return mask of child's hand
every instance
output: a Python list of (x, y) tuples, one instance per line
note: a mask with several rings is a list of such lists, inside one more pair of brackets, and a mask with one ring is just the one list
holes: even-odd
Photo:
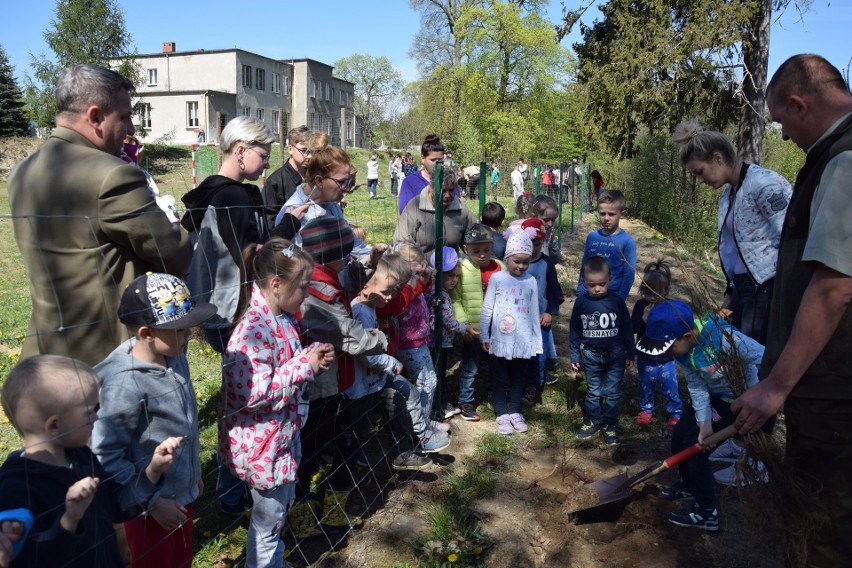
[(171, 499), (158, 498), (147, 512), (164, 529), (168, 531), (174, 531), (187, 521), (187, 509)]
[(374, 266), (378, 263), (378, 261), (382, 256), (388, 249), (388, 245), (385, 243), (378, 243), (372, 246), (368, 262), (369, 265)]
[(486, 353), (490, 353), (490, 342), (482, 342), (481, 344), (482, 348)]
[(576, 372), (580, 372), (582, 369), (582, 364), (579, 362), (572, 362), (571, 365), (572, 370)]
[(303, 349), (303, 354), (309, 355), (309, 362), (312, 368), (315, 373), (321, 370), (326, 370), (333, 361), (334, 359), (334, 349), (332, 345), (328, 343), (319, 343), (312, 347), (304, 350)]
[(60, 519), (60, 524), (63, 529), (71, 533), (76, 532), (77, 526), (91, 504), (97, 490), (100, 480), (92, 476), (81, 479), (70, 487), (66, 493), (65, 508), (65, 512)]
[(394, 371), (395, 375), (401, 375), (404, 369), (404, 365), (400, 362), (398, 362), (394, 368)]
[(165, 440), (155, 448), (150, 464), (146, 469), (146, 474), (149, 480), (153, 483), (157, 483), (161, 475), (167, 471), (171, 466), (174, 460), (174, 455), (184, 439), (183, 437), (170, 437)]
[(552, 324), (552, 315), (548, 313), (544, 312), (546, 313), (541, 314), (540, 321), (540, 326), (546, 328), (551, 326)]
[(11, 562), (13, 553), (13, 545), (20, 540), (24, 532), (24, 523), (17, 521), (4, 521), (0, 527), (0, 568), (8, 568)]
[(697, 442), (706, 450), (711, 448), (704, 446), (704, 440), (713, 434), (712, 422), (708, 420), (700, 422), (700, 428)]
[(627, 369), (631, 369), (633, 368), (635, 363), (633, 359), (626, 359), (625, 364), (625, 368)]

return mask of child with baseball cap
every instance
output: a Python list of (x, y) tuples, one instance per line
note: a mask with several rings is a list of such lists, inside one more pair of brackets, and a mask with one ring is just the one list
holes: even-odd
[[(638, 352), (654, 356), (666, 353), (672, 355), (684, 372), (692, 402), (691, 407), (684, 408), (681, 419), (674, 427), (671, 440), (672, 453), (680, 452), (733, 423), (735, 418), (729, 407), (736, 397), (725, 375), (741, 370), (747, 389), (758, 383), (757, 371), (764, 352), (764, 347), (720, 318), (712, 314), (696, 322), (689, 304), (678, 300), (665, 300), (650, 309), (645, 333), (635, 345)], [(666, 518), (675, 525), (717, 531), (719, 527), (718, 512), (715, 505), (714, 478), (707, 453), (702, 453), (679, 465), (680, 478), (677, 483), (661, 492), (662, 498), (672, 501), (694, 499), (692, 505), (679, 512), (670, 512)]]
[(202, 493), (202, 476), (199, 454), (198, 409), (186, 355), (186, 346), (193, 328), (213, 317), (217, 310), (212, 304), (194, 301), (185, 282), (170, 274), (148, 273), (131, 282), (122, 295), (118, 312), (119, 319), (133, 331), (134, 336), (121, 344), (95, 368), (101, 388), (99, 417), (92, 434), (92, 449), (105, 469), (122, 484), (130, 483), (151, 459), (154, 446), (170, 437), (182, 436), (184, 440), (157, 496), (147, 504), (146, 513), (123, 523), (134, 566), (190, 566), (192, 561), (192, 504)]
[(485, 291), (491, 276), (503, 270), (504, 266), (502, 262), (493, 258), (493, 241), (492, 232), (483, 224), (475, 224), (465, 232), (463, 248), (466, 255), (460, 262), (459, 283), (451, 292), (456, 319), (467, 326), (462, 347), (462, 362), (459, 377), (459, 388), (458, 407), (448, 403), (443, 417), (448, 418), (459, 413), (463, 419), (469, 421), (479, 421), (480, 417), (475, 407), (473, 382), (478, 373), (481, 351), (478, 328)]

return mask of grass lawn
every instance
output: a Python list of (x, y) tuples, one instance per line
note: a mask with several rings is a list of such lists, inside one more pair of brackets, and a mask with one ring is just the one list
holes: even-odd
[[(206, 494), (195, 504), (195, 528), (196, 566), (214, 566), (240, 550), (244, 543), (248, 518), (235, 519), (220, 513), (214, 499), (216, 476), (214, 451), (216, 438), (216, 402), (221, 379), (218, 356), (203, 340), (193, 339), (187, 350), (199, 407), (199, 423)], [(6, 181), (0, 180), (0, 289), (0, 385), (19, 358), (20, 349), (27, 327), (31, 306), (28, 284), (22, 260), (16, 245), (11, 222)], [(369, 200), (365, 186), (349, 196), (345, 212), (350, 223), (364, 227), (370, 243), (391, 241), (397, 221), (397, 200), (390, 195), (390, 182), (387, 172), (387, 154), (381, 156), (379, 199)], [(191, 188), (192, 172), (190, 150), (184, 147), (156, 148), (146, 165), (154, 175), (162, 194), (173, 194), (178, 201)], [(196, 155), (196, 173), (198, 181), (217, 171), (215, 148), (204, 147)], [(0, 459), (5, 459), (9, 452), (20, 447), (20, 439), (4, 415), (0, 428)], [(370, 154), (364, 150), (350, 150), (354, 165), (358, 168), (358, 183), (366, 184), (366, 162)], [(506, 183), (501, 188), (501, 202), (507, 210), (506, 225), (515, 218), (510, 187)], [(570, 231), (571, 213), (567, 207), (563, 214), (563, 229)], [(274, 146), (270, 163), (278, 164), (279, 148)], [(472, 203), (474, 213), (478, 213), (478, 203)]]

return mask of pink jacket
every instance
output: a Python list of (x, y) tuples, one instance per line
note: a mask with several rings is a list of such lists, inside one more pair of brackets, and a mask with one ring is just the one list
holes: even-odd
[(293, 450), (303, 423), (307, 417), (307, 405), (301, 397), (306, 382), (315, 379), (308, 357), (294, 354), (301, 351), (297, 330), (287, 318), (274, 316), (260, 288), (254, 284), (249, 306), (232, 334), (224, 355), (222, 388), (219, 400), (219, 431), (222, 459), (238, 477), (257, 489), (265, 490), (296, 481), (298, 465)]

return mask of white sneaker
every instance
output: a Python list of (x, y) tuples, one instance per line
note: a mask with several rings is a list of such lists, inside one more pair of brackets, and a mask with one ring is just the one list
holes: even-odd
[[(744, 487), (749, 484), (749, 480), (747, 480), (741, 471), (742, 467), (742, 463), (737, 463), (721, 470), (714, 472), (714, 479), (720, 484), (733, 487)], [(760, 476), (759, 481), (763, 483), (768, 482), (768, 474), (762, 461), (757, 461), (757, 470)]]
[(728, 438), (719, 445), (710, 455), (708, 459), (711, 461), (719, 461), (732, 463), (736, 463), (743, 456), (745, 449), (736, 443), (732, 438)]

